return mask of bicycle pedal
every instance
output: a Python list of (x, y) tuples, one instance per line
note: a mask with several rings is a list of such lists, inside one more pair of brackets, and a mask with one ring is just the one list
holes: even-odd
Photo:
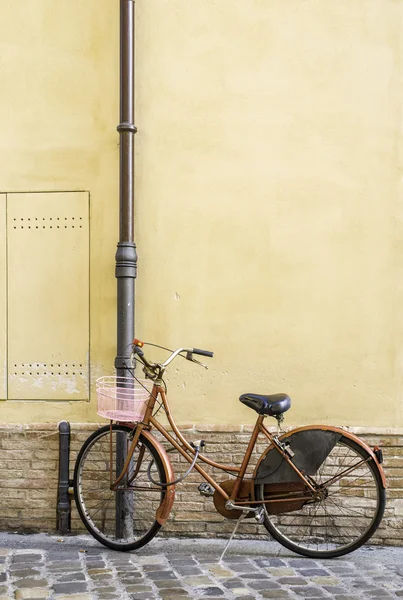
[(202, 496), (213, 496), (215, 492), (215, 490), (210, 484), (206, 483), (202, 483), (198, 486), (198, 490)]

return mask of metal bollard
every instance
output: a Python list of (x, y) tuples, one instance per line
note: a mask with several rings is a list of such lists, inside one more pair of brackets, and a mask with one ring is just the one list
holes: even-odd
[(60, 533), (64, 534), (69, 532), (71, 528), (71, 505), (69, 493), (69, 462), (70, 440), (70, 424), (64, 420), (59, 423), (59, 476), (58, 491), (57, 514), (57, 529)]

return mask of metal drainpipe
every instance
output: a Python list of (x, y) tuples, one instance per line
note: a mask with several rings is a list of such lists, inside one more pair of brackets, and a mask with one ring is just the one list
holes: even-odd
[(57, 515), (57, 528), (60, 533), (64, 534), (70, 532), (71, 520), (71, 508), (69, 492), (69, 486), (70, 482), (69, 477), (69, 462), (70, 440), (70, 424), (64, 420), (59, 423), (59, 477), (58, 492)]
[[(116, 376), (121, 377), (127, 377), (131, 376), (125, 365), (129, 363), (131, 348), (131, 344), (134, 338), (134, 279), (136, 278), (137, 260), (136, 246), (134, 240), (134, 135), (137, 130), (134, 124), (134, 12), (135, 4), (134, 0), (120, 0), (120, 122), (117, 128), (120, 138), (120, 154), (119, 193), (120, 197), (119, 212), (119, 241), (117, 246), (115, 275), (117, 279), (117, 355), (115, 360)], [(130, 508), (123, 505), (123, 497), (117, 494), (117, 526), (116, 535), (120, 537), (122, 533), (122, 524), (125, 520), (125, 516)], [(117, 450), (117, 464), (121, 463), (124, 449), (122, 444)]]

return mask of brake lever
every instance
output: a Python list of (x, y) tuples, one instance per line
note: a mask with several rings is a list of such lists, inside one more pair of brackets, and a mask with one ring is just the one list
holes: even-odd
[(192, 352), (187, 352), (186, 355), (186, 359), (199, 365), (208, 370), (208, 366), (199, 361), (195, 359), (194, 358)]

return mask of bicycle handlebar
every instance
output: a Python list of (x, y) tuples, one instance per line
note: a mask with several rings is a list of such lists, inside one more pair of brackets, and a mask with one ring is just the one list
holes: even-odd
[(186, 351), (186, 356), (183, 357), (193, 362), (195, 362), (203, 366), (206, 366), (200, 363), (192, 358), (193, 354), (204, 356), (212, 358), (214, 355), (214, 353), (210, 351), (194, 348), (180, 348), (172, 352), (172, 353), (165, 362), (161, 363), (149, 363), (145, 357), (143, 351), (141, 350), (145, 344), (141, 340), (135, 339), (133, 341), (133, 350), (139, 357), (146, 366), (151, 369), (158, 367), (165, 369), (172, 360), (179, 354)]
[(194, 354), (195, 354), (212, 358), (214, 355), (214, 353), (210, 351), (193, 348), (194, 349), (190, 352)]

